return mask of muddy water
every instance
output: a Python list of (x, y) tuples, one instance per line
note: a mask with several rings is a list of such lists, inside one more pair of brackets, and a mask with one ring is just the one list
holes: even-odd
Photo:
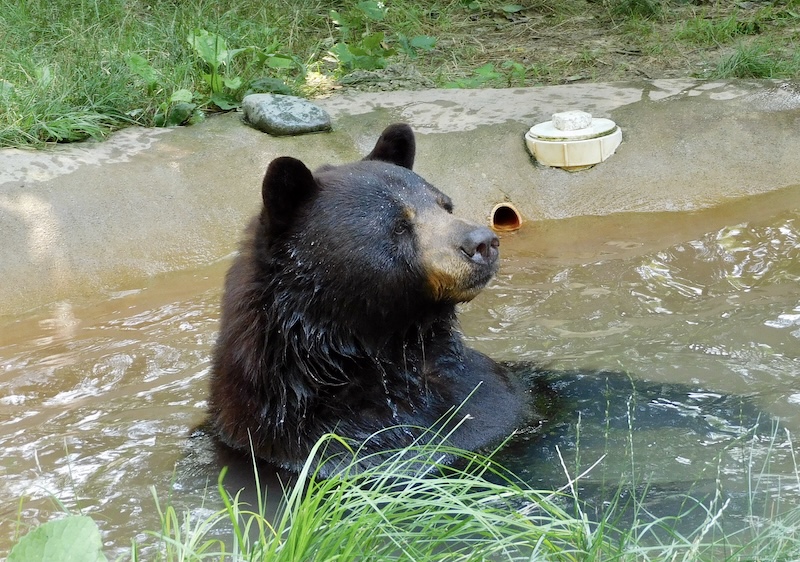
[[(792, 455), (800, 424), (800, 185), (704, 211), (656, 214), (629, 214), (529, 223), (519, 232), (502, 238), (503, 266), (497, 278), (480, 297), (462, 309), (462, 327), (471, 344), (499, 359), (533, 361), (556, 370), (599, 369), (629, 374), (621, 379), (572, 379), (561, 388), (576, 407), (559, 418), (559, 428), (544, 439), (521, 439), (504, 458), (536, 485), (559, 486), (566, 480), (555, 446), (573, 475), (603, 459), (585, 478), (585, 493), (617, 494), (621, 481), (630, 494), (645, 480), (667, 494), (696, 489), (703, 494), (719, 489), (739, 500), (754, 486), (762, 501), (755, 515), (768, 515), (799, 498)], [(86, 300), (66, 301), (4, 321), (0, 342), (0, 550), (5, 553), (18, 526), (47, 520), (61, 505), (94, 516), (103, 530), (110, 556), (124, 551), (132, 538), (146, 540), (142, 531), (159, 527), (151, 490), (200, 516), (220, 506), (213, 490), (218, 466), (187, 438), (191, 428), (203, 419), (209, 351), (215, 337), (221, 284), (227, 260), (201, 269), (173, 274)], [(633, 414), (610, 423), (601, 414), (620, 408)], [(643, 389), (638, 405), (627, 399), (631, 380)], [(782, 423), (772, 437), (773, 418)], [(740, 504), (735, 509), (746, 514), (751, 507)], [(659, 502), (666, 515), (672, 504)]]

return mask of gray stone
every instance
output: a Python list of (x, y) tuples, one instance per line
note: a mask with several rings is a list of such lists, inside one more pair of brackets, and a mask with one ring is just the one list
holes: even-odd
[(329, 114), (324, 110), (305, 99), (294, 96), (275, 94), (252, 94), (244, 97), (242, 104), (245, 122), (257, 129), (275, 136), (298, 135), (312, 132), (327, 131), (331, 129), (331, 120)]

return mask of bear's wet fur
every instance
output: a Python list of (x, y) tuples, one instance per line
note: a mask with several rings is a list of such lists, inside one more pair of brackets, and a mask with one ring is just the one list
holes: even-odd
[[(499, 241), (490, 229), (454, 217), (451, 199), (412, 171), (416, 142), (410, 126), (395, 123), (383, 132), (372, 151), (363, 160), (339, 166), (326, 165), (312, 173), (301, 161), (285, 156), (270, 162), (262, 186), (263, 211), (249, 224), (243, 243), (225, 281), (220, 331), (213, 356), (209, 405), (212, 430), (224, 444), (245, 452), (251, 451), (276, 466), (298, 473), (320, 437), (332, 432), (349, 439), (359, 451), (361, 469), (380, 460), (379, 452), (399, 449), (431, 438), (424, 428), (436, 427), (448, 435), (447, 443), (461, 449), (478, 450), (493, 446), (513, 432), (527, 412), (527, 392), (509, 377), (504, 367), (464, 344), (456, 319), (456, 304), (473, 299), (497, 271)], [(323, 477), (338, 469), (343, 460), (322, 462), (319, 472)], [(346, 456), (346, 448), (332, 440), (324, 454)], [(449, 424), (440, 422), (457, 409)]]

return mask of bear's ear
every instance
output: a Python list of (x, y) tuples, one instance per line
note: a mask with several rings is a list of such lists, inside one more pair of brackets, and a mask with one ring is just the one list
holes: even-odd
[(392, 163), (412, 170), (415, 156), (415, 140), (413, 131), (409, 125), (401, 123), (397, 123), (389, 126), (384, 130), (373, 149), (363, 160), (377, 160)]
[(314, 198), (319, 191), (319, 186), (315, 180), (311, 171), (299, 160), (289, 157), (279, 157), (271, 162), (268, 167), (262, 185), (262, 195), (264, 206), (261, 218), (272, 236), (280, 235), (290, 226), (295, 219), (297, 211)]

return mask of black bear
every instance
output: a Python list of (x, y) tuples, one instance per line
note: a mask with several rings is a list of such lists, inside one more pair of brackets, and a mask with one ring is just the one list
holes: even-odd
[[(425, 431), (459, 407), (449, 425), (439, 426), (451, 446), (471, 450), (487, 447), (512, 434), (527, 410), (526, 391), (511, 380), (502, 366), (464, 344), (456, 320), (456, 303), (472, 300), (497, 271), (499, 240), (490, 229), (454, 217), (451, 199), (414, 172), (415, 140), (410, 126), (395, 123), (383, 132), (372, 151), (363, 160), (339, 166), (325, 166), (312, 173), (299, 159), (280, 157), (269, 164), (262, 186), (263, 210), (250, 223), (239, 254), (227, 275), (222, 303), (221, 327), (213, 357), (209, 406), (214, 433), (228, 446), (255, 454), (279, 467), (298, 472), (319, 438), (331, 431), (348, 439), (360, 450), (361, 468), (375, 462), (381, 451), (394, 450), (428, 438)], [(327, 476), (339, 465), (332, 461), (321, 464), (320, 475)], [(344, 454), (347, 449), (332, 443), (325, 454)]]

